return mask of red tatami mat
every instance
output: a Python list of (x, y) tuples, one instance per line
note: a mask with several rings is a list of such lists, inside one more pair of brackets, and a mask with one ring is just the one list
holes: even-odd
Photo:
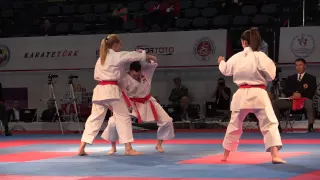
[[(200, 158), (193, 159), (181, 161), (180, 160), (179, 164), (259, 164), (271, 162), (270, 153), (264, 152), (234, 152), (236, 153), (231, 153), (228, 162), (221, 162), (222, 156), (223, 158), (223, 154), (220, 154), (211, 156), (207, 156)], [(280, 154), (279, 156), (285, 159), (286, 158), (287, 158), (309, 154), (311, 154), (308, 152), (286, 152), (282, 153), (278, 153)]]
[[(78, 140), (69, 140), (59, 139), (61, 140), (55, 139), (57, 140), (27, 140), (23, 141), (23, 140), (3, 142), (0, 143), (0, 148), (3, 148), (19, 146), (37, 144), (76, 144), (80, 143), (80, 139)], [(167, 144), (220, 144), (222, 143), (222, 139), (175, 139), (173, 140), (168, 140), (164, 142)], [(282, 144), (320, 144), (320, 139), (285, 139), (281, 141), (284, 143)], [(263, 144), (263, 140), (261, 139), (242, 139), (244, 140), (240, 140), (240, 144)], [(146, 139), (144, 140), (136, 140), (135, 139), (134, 144), (152, 144), (156, 143), (157, 140), (153, 139)], [(97, 140), (93, 142), (96, 144), (104, 144), (107, 142), (104, 140), (99, 139), (101, 140)]]
[(71, 177), (65, 176), (67, 177), (59, 176), (31, 176), (15, 175), (0, 175), (0, 180), (80, 180), (84, 178), (87, 178), (85, 177)]
[(75, 155), (75, 153), (73, 152), (23, 152), (19, 153), (7, 154), (0, 155), (0, 162), (24, 162), (42, 160), (46, 159), (57, 158), (62, 157)]
[(18, 140), (20, 141), (8, 141), (0, 142), (0, 148), (6, 148), (11, 147), (22, 146), (26, 145), (39, 144), (37, 141), (24, 141)]
[(308, 173), (293, 177), (292, 177), (287, 180), (316, 180), (320, 179), (320, 170), (316, 171), (315, 171)]

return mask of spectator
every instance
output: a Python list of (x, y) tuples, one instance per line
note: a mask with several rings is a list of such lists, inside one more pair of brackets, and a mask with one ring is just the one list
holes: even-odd
[[(47, 109), (43, 111), (40, 119), (43, 121), (48, 122), (50, 122), (58, 120), (58, 117), (55, 104), (55, 100), (51, 99), (49, 99), (47, 103)], [(61, 116), (62, 112), (63, 111), (59, 110), (60, 120), (62, 120)]]
[(127, 21), (128, 12), (127, 8), (123, 7), (123, 6), (122, 4), (118, 4), (118, 6), (113, 12), (113, 16), (117, 16), (122, 18), (124, 22)]
[(177, 0), (163, 0), (160, 5), (159, 9), (161, 12), (161, 14), (160, 25), (164, 27), (171, 27), (175, 19), (180, 16), (180, 11), (181, 7), (179, 1)]
[(184, 87), (181, 83), (181, 79), (178, 77), (176, 78), (174, 78), (173, 81), (175, 85), (175, 86), (174, 90), (173, 88), (169, 97), (169, 101), (173, 102), (172, 103), (172, 105), (179, 105), (180, 103), (181, 98), (185, 96), (188, 96), (188, 88)]
[(55, 31), (53, 27), (48, 19), (45, 19), (42, 25), (41, 25), (39, 34), (43, 36), (51, 36), (55, 35)]
[(160, 5), (160, 1), (158, 0), (155, 1), (151, 3), (153, 4), (148, 9), (148, 25), (159, 25), (160, 17), (161, 14), (160, 13), (159, 9)]
[(21, 120), (20, 115), (21, 115), (21, 111), (19, 106), (19, 102), (18, 101), (14, 101), (12, 107), (12, 109), (10, 109), (7, 111), (7, 115), (9, 119), (9, 121), (19, 121)]

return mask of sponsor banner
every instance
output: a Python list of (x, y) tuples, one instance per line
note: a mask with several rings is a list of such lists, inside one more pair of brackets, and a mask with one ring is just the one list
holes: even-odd
[(303, 58), (307, 60), (307, 62), (320, 62), (319, 58), (320, 54), (320, 50), (317, 50), (318, 42), (320, 42), (320, 37), (319, 30), (320, 32), (320, 27), (291, 27), (289, 28), (281, 28), (279, 51), (279, 63), (294, 63), (295, 59), (299, 58)]
[[(0, 39), (0, 70), (23, 70), (46, 69), (64, 69), (93, 68), (95, 64), (96, 60), (99, 56), (99, 48), (102, 40), (107, 35), (83, 35), (79, 36), (30, 37), (22, 38), (10, 38)], [(168, 32), (154, 33), (121, 34), (120, 36), (123, 42), (123, 50), (129, 50), (144, 49), (149, 53), (157, 56), (159, 60), (159, 65), (167, 67), (178, 66), (194, 66), (217, 65), (217, 56), (225, 56), (226, 52), (226, 48), (227, 30), (211, 30), (209, 31)]]

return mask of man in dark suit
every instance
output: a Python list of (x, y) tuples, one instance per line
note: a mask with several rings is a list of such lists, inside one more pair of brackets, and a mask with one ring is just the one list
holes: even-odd
[(8, 110), (7, 113), (8, 120), (9, 122), (14, 121), (19, 121), (23, 120), (21, 118), (22, 111), (19, 107), (19, 103), (18, 101), (14, 101), (11, 109)]
[(10, 136), (12, 135), (9, 130), (8, 123), (8, 118), (6, 114), (6, 109), (4, 103), (4, 99), (2, 87), (2, 85), (0, 82), (0, 122), (1, 120), (5, 130), (5, 136)]
[(175, 87), (174, 90), (173, 88), (169, 97), (169, 101), (171, 101), (173, 106), (178, 106), (180, 105), (180, 101), (182, 97), (187, 96), (188, 96), (188, 88), (184, 87), (181, 83), (181, 79), (178, 77), (174, 79), (173, 78), (174, 85), (175, 83)]
[[(315, 118), (313, 103), (313, 98), (316, 92), (317, 88), (317, 84), (316, 77), (305, 72), (306, 68), (306, 62), (304, 59), (300, 58), (295, 61), (295, 62), (297, 74), (292, 75), (287, 78), (286, 83), (286, 84), (283, 91), (286, 96), (286, 97), (290, 98), (290, 100), (282, 100), (284, 99), (276, 100), (272, 101), (274, 111), (278, 119), (280, 119), (280, 113), (281, 111), (291, 109), (293, 104), (293, 100), (291, 99), (297, 98), (306, 98), (305, 102), (304, 103), (304, 108), (306, 111), (308, 118), (309, 125), (308, 126), (308, 132), (312, 132), (314, 129), (313, 130), (313, 125)], [(280, 125), (279, 126), (279, 131), (282, 132)]]

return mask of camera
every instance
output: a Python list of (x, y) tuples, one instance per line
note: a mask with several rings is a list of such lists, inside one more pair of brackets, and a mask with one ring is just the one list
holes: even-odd
[(71, 79), (77, 79), (78, 77), (79, 76), (73, 75), (70, 74), (68, 78)]
[(48, 77), (49, 79), (58, 78), (58, 75), (49, 74)]

